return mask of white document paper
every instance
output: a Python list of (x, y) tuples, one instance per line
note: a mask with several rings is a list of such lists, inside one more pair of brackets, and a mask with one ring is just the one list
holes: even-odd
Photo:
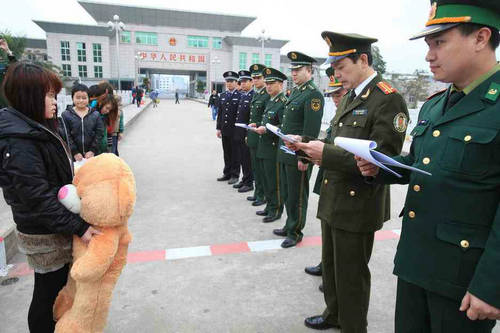
[(296, 153), (288, 148), (288, 147), (281, 145), (282, 146), (278, 147), (286, 153), (292, 155), (296, 155)]
[(387, 165), (406, 169), (427, 175), (432, 176), (432, 174), (414, 167), (408, 166), (398, 162), (384, 154), (373, 150), (377, 147), (377, 143), (373, 141), (342, 137), (335, 137), (334, 144), (360, 157), (390, 173), (400, 178), (402, 177), (401, 175), (386, 166)]
[(248, 130), (256, 131), (254, 130), (257, 128), (255, 128), (243, 123), (235, 123), (235, 126), (247, 129)]
[(286, 141), (293, 143), (294, 143), (298, 142), (292, 137), (288, 135), (283, 134), (279, 128), (271, 124), (267, 123), (266, 126), (266, 128), (279, 137), (283, 140)]

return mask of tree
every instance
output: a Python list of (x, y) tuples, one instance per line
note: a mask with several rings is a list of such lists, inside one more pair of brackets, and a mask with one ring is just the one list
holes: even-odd
[(203, 93), (205, 90), (205, 86), (206, 86), (205, 82), (201, 80), (197, 80), (196, 85), (196, 91), (199, 93)]
[(143, 79), (143, 84), (147, 92), (148, 91), (150, 90), (150, 82), (149, 78), (145, 77)]
[(373, 67), (378, 73), (382, 75), (386, 72), (386, 63), (383, 59), (382, 54), (381, 56), (380, 49), (376, 46), (372, 46), (373, 66)]
[(401, 76), (395, 77), (393, 75), (392, 81), (400, 92), (404, 97), (407, 103), (409, 108), (416, 108), (419, 101), (425, 101), (428, 95), (429, 91), (429, 86), (430, 84), (429, 79), (424, 70), (419, 70), (417, 69), (410, 78), (405, 78)]

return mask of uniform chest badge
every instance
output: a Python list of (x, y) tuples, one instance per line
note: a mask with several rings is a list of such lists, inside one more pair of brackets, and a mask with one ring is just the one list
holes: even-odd
[(311, 100), (311, 109), (314, 111), (319, 111), (321, 108), (321, 101), (322, 100), (315, 98)]
[(353, 110), (352, 114), (355, 116), (362, 116), (367, 114), (367, 109), (362, 109), (364, 110)]
[(399, 113), (394, 117), (393, 121), (393, 125), (396, 131), (400, 133), (404, 133), (406, 131), (408, 123), (408, 119), (405, 113)]

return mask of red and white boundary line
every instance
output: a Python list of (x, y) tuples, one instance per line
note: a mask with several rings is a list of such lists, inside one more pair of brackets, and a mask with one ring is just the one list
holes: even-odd
[[(260, 241), (254, 241), (238, 243), (213, 245), (209, 246), (201, 246), (148, 251), (129, 253), (127, 258), (128, 263), (133, 263), (177, 260), (182, 259), (222, 255), (249, 252), (261, 252), (275, 250), (282, 250), (281, 245), (283, 238)], [(380, 230), (375, 233), (375, 240), (379, 241), (391, 239), (398, 239), (400, 234), (400, 229), (394, 230)], [(23, 276), (32, 274), (32, 272), (26, 263), (14, 264), (14, 268), (10, 271), (9, 276)], [(304, 237), (302, 241), (297, 246), (297, 248), (308, 247), (321, 246), (321, 236), (312, 236), (310, 237)]]

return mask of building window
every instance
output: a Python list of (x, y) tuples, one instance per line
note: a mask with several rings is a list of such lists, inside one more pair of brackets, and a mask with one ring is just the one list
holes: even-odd
[(61, 60), (64, 61), (70, 61), (70, 46), (69, 41), (62, 41), (60, 42), (61, 50)]
[(102, 61), (102, 51), (101, 44), (95, 44), (94, 42), (93, 47), (93, 61), (96, 63), (101, 63)]
[(137, 44), (154, 45), (158, 45), (157, 36), (157, 34), (152, 32), (141, 32), (137, 31), (139, 32), (135, 32), (135, 39)]
[(76, 43), (77, 47), (77, 60), (80, 62), (86, 62), (86, 44), (82, 42), (78, 42)]
[(129, 31), (121, 31), (120, 34), (120, 42), (123, 43), (131, 43), (131, 32)]
[(80, 77), (86, 78), (87, 76), (87, 66), (85, 65), (78, 65), (79, 78)]
[(212, 40), (212, 48), (215, 49), (221, 49), (222, 47), (222, 38), (217, 37), (213, 37)]
[(239, 57), (239, 61), (240, 69), (242, 69), (242, 70), (247, 68), (247, 53), (243, 52), (240, 52)]
[(260, 62), (260, 57), (259, 53), (253, 53), (252, 56), (252, 64), (256, 64)]
[(265, 54), (265, 66), (267, 67), (271, 67), (272, 65), (272, 54)]
[(102, 66), (94, 66), (94, 77), (97, 78), (103, 78), (103, 71)]
[(188, 47), (201, 48), (208, 48), (208, 37), (204, 36), (188, 36)]
[(71, 77), (72, 75), (71, 69), (71, 65), (69, 64), (62, 64), (62, 68), (63, 76), (67, 77)]

